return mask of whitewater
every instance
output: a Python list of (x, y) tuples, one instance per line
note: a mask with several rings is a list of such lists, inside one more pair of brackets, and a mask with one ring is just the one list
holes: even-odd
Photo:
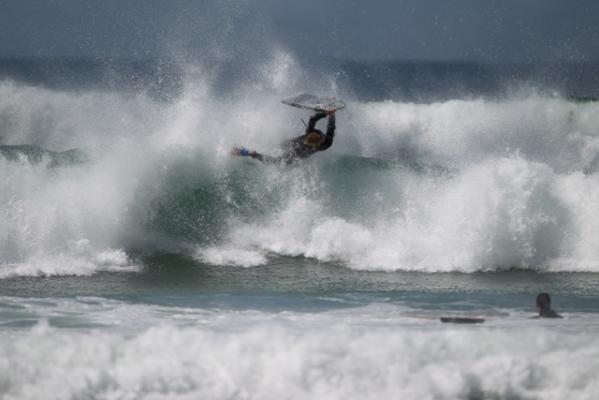
[[(0, 399), (231, 399), (498, 398), (531, 399), (594, 398), (597, 392), (599, 253), (599, 178), (599, 102), (577, 100), (552, 89), (516, 85), (493, 95), (476, 93), (425, 100), (361, 96), (359, 82), (352, 86), (336, 75), (308, 69), (282, 50), (226, 88), (207, 65), (183, 65), (180, 87), (174, 96), (157, 96), (155, 92), (119, 87), (56, 87), (9, 78), (0, 79)], [(279, 100), (304, 91), (337, 96), (348, 106), (337, 114), (337, 131), (333, 148), (290, 166), (275, 167), (228, 155), (232, 145), (242, 145), (276, 155), (280, 141), (302, 133), (305, 113), (283, 105)], [(563, 321), (533, 321), (535, 294), (548, 290)], [(440, 324), (440, 316), (477, 316), (487, 320), (477, 327)]]

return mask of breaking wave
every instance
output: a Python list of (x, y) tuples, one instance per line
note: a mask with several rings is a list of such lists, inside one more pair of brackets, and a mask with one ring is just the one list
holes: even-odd
[(594, 217), (599, 211), (599, 181), (596, 173), (599, 161), (599, 104), (529, 92), (493, 99), (478, 97), (427, 103), (356, 100), (336, 87), (334, 78), (317, 80), (321, 91), (343, 97), (350, 106), (338, 114), (338, 132), (332, 149), (290, 167), (272, 168), (251, 160), (229, 158), (228, 149), (238, 143), (266, 152), (276, 152), (278, 141), (302, 132), (301, 112), (279, 104), (279, 99), (303, 89), (295, 77), (305, 73), (292, 56), (279, 51), (261, 67), (260, 80), (220, 94), (204, 72), (190, 68), (181, 96), (171, 101), (158, 101), (148, 94), (89, 89), (76, 91), (42, 88), (6, 80), (0, 81), (0, 170), (0, 277), (20, 275), (88, 274), (101, 270), (129, 270), (137, 268), (136, 256), (158, 252), (178, 252), (193, 255), (197, 260), (218, 265), (258, 266), (267, 263), (272, 254), (305, 257), (363, 270), (472, 271), (526, 268), (553, 271), (599, 271), (599, 224)]

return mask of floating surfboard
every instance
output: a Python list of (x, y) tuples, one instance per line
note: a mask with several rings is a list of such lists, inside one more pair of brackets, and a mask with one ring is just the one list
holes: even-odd
[(484, 318), (474, 317), (441, 317), (440, 320), (444, 323), (470, 324), (482, 323), (486, 320)]
[(301, 95), (282, 100), (282, 103), (297, 108), (318, 111), (322, 111), (326, 112), (339, 110), (345, 108), (345, 103), (333, 97), (320, 97), (309, 94), (299, 94)]

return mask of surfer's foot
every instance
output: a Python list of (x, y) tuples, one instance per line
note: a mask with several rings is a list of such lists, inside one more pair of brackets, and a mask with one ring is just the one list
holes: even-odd
[(246, 157), (248, 156), (252, 153), (249, 149), (239, 146), (241, 147), (234, 147), (231, 151), (231, 155)]

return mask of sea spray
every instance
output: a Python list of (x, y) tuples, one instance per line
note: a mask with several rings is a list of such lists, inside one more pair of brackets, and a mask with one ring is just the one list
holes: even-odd
[(85, 243), (91, 261), (106, 251), (140, 256), (165, 252), (193, 255), (204, 262), (229, 265), (263, 265), (270, 255), (291, 255), (338, 262), (350, 268), (369, 270), (462, 271), (498, 270), (515, 267), (548, 270), (595, 270), (593, 238), (598, 228), (593, 224), (598, 153), (596, 102), (575, 102), (535, 93), (492, 99), (461, 99), (427, 104), (396, 101), (359, 102), (347, 96), (348, 108), (339, 113), (337, 134), (333, 148), (289, 167), (273, 168), (252, 160), (229, 158), (228, 149), (239, 143), (262, 152), (276, 154), (280, 140), (303, 133), (299, 112), (279, 103), (281, 97), (299, 90), (285, 77), (304, 72), (292, 57), (282, 52), (264, 64), (259, 87), (245, 85), (216, 94), (214, 83), (201, 69), (192, 69), (180, 96), (167, 103), (143, 94), (91, 89), (82, 91), (52, 90), (4, 81), (0, 84), (3, 146), (29, 144), (50, 155), (70, 148), (86, 155), (81, 162), (52, 165), (27, 158), (0, 157), (3, 173), (0, 213), (3, 222), (1, 263), (16, 274), (87, 274), (95, 268), (18, 268), (46, 255), (75, 256), (72, 243)]

